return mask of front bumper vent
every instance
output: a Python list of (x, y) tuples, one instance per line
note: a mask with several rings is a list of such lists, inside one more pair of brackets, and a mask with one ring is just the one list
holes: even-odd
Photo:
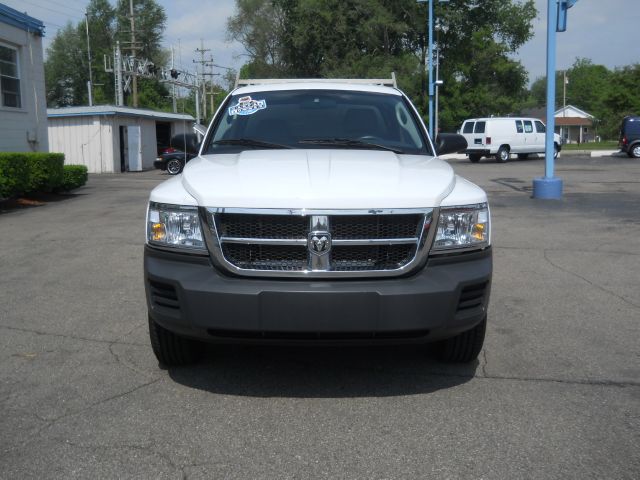
[(482, 283), (465, 286), (461, 292), (457, 308), (457, 312), (461, 312), (480, 307), (483, 305), (486, 293), (488, 282), (482, 282)]
[(149, 291), (151, 299), (151, 303), (155, 306), (163, 308), (167, 308), (173, 310), (179, 310), (180, 306), (178, 296), (175, 287), (171, 285), (151, 280), (149, 282)]

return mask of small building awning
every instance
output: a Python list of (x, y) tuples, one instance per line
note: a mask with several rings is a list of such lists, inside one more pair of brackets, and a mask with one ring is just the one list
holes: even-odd
[(559, 117), (555, 116), (555, 122), (556, 126), (592, 126), (593, 123), (591, 118), (569, 117)]

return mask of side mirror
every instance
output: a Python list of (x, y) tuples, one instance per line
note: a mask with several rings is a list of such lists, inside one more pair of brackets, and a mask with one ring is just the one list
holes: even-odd
[(450, 153), (462, 153), (466, 150), (468, 145), (466, 140), (463, 135), (455, 134), (442, 133), (437, 136), (436, 141), (435, 147), (438, 155), (442, 155)]
[(179, 134), (172, 137), (170, 143), (171, 147), (172, 147), (187, 153), (194, 154), (194, 155), (198, 153), (200, 145), (197, 138), (197, 134), (187, 133)]

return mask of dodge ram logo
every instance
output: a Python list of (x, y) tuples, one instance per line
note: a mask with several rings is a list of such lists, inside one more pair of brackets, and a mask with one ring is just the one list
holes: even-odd
[(331, 248), (331, 237), (330, 233), (326, 232), (311, 232), (308, 237), (308, 248), (311, 253), (318, 255), (323, 255), (329, 252)]

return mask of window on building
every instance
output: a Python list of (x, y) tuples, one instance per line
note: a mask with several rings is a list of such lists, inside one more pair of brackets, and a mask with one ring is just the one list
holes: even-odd
[(5, 107), (21, 108), (20, 84), (18, 58), (18, 53), (16, 49), (4, 45), (0, 45), (0, 106)]

